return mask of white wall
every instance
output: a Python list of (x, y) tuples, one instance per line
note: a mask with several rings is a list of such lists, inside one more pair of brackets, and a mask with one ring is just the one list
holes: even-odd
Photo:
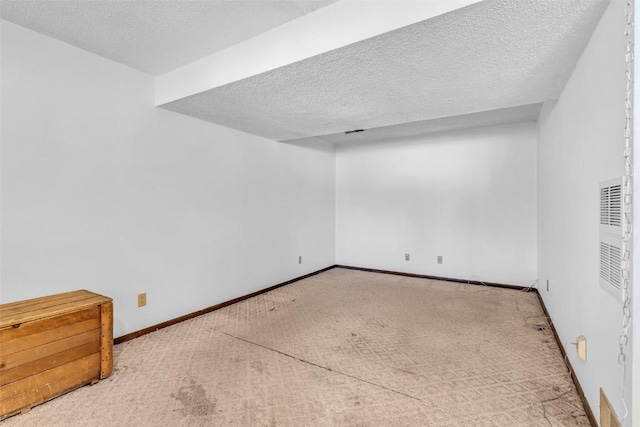
[[(154, 78), (55, 40), (2, 21), (2, 263), (1, 300), (6, 302), (84, 288), (115, 298), (115, 336), (119, 336), (334, 264), (335, 178), (334, 150), (326, 147), (304, 148), (268, 140), (154, 108)], [(137, 309), (137, 293), (148, 292), (148, 307)], [(303, 255), (303, 264), (298, 266), (297, 255)]]
[[(640, 297), (638, 297), (640, 286), (640, 273), (632, 273), (632, 283), (633, 283), (631, 295), (633, 300), (632, 315), (632, 324), (631, 331), (633, 335), (633, 339), (629, 346), (632, 347), (632, 356), (640, 354), (640, 310)], [(632, 368), (631, 385), (633, 390), (640, 390), (640, 357), (632, 357)], [(640, 67), (636, 63), (634, 70), (634, 80), (635, 84), (633, 106), (640, 106), (640, 88), (637, 83), (640, 82)], [(633, 419), (640, 420), (640, 392), (632, 393), (632, 403)], [(633, 196), (636, 201), (640, 198), (640, 174), (635, 172), (633, 180), (632, 188), (636, 189)], [(640, 58), (640, 32), (634, 30), (634, 43), (635, 57)], [(633, 255), (632, 269), (635, 271), (640, 265), (640, 250), (636, 249), (632, 251)], [(636, 141), (639, 136), (638, 131), (640, 128), (640, 114), (635, 113), (633, 117), (633, 129), (635, 129)], [(633, 164), (636, 169), (640, 163), (640, 153), (637, 143), (633, 150)], [(633, 236), (633, 248), (640, 248), (640, 234), (637, 228)], [(633, 208), (633, 224), (640, 224), (640, 208)], [(640, 28), (640, 15), (634, 12), (634, 28)]]
[[(440, 133), (400, 140), (383, 141), (375, 144), (339, 146), (336, 153), (337, 190), (336, 217), (337, 235), (336, 260), (338, 264), (464, 279), (475, 276), (481, 280), (509, 284), (530, 285), (536, 277), (536, 131), (533, 123)], [(437, 264), (437, 255), (443, 255), (443, 264)], [(404, 261), (404, 253), (410, 253), (410, 261)]]
[[(542, 291), (543, 298), (592, 409), (599, 420), (599, 387), (604, 389), (620, 418), (623, 414), (621, 399), (622, 370), (617, 362), (619, 337), (621, 330), (621, 302), (599, 285), (599, 182), (623, 174), (623, 147), (625, 76), (624, 1), (613, 0), (608, 7), (557, 103), (545, 105), (539, 121), (538, 194), (538, 241), (539, 277), (550, 281), (550, 292)], [(588, 359), (585, 363), (579, 359), (573, 346), (568, 344), (581, 334), (587, 338)]]
[[(549, 293), (539, 286), (563, 342), (568, 343), (583, 333), (588, 339), (588, 362), (580, 362), (570, 345), (567, 351), (593, 410), (598, 417), (598, 388), (603, 387), (621, 416), (621, 369), (617, 362), (620, 304), (598, 284), (598, 182), (622, 174), (622, 132), (624, 116), (624, 1), (613, 0), (592, 38), (557, 104), (546, 105), (538, 125), (526, 124), (459, 131), (359, 146), (340, 146), (338, 150), (282, 144), (154, 108), (154, 79), (147, 75), (3, 21), (1, 69), (1, 190), (2, 222), (0, 299), (5, 302), (83, 288), (114, 297), (116, 337), (325, 267), (334, 263), (466, 279), (475, 274), (481, 280), (528, 285), (537, 277), (551, 280)], [(138, 310), (135, 295), (147, 291), (149, 306)], [(443, 265), (436, 264), (437, 254), (445, 256)], [(304, 264), (297, 265), (297, 255), (304, 255)]]

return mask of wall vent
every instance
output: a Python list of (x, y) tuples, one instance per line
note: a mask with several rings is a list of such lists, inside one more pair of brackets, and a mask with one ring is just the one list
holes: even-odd
[(600, 231), (621, 236), (622, 234), (622, 182), (620, 177), (612, 180), (604, 181), (600, 183)]
[(599, 227), (599, 281), (601, 286), (622, 301), (623, 268), (622, 240), (623, 232), (623, 210), (622, 177), (600, 182), (599, 191), (600, 204)]
[(603, 286), (611, 286), (620, 292), (622, 288), (622, 273), (621, 262), (622, 262), (620, 245), (615, 242), (611, 243), (603, 242), (601, 238), (600, 245), (600, 281)]

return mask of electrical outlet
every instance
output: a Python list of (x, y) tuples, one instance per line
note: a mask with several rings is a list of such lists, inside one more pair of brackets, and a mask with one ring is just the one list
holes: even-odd
[(410, 255), (411, 254), (407, 253), (405, 255), (405, 261), (410, 261)]
[(147, 302), (147, 294), (145, 293), (142, 293), (138, 294), (138, 307), (141, 307), (146, 306)]
[(438, 256), (437, 258), (437, 262), (438, 264), (442, 264), (443, 262), (443, 256)]
[(302, 264), (302, 256), (299, 256), (298, 259), (298, 264)]

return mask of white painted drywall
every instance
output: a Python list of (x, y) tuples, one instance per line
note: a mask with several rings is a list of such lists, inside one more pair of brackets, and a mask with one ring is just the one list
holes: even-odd
[[(329, 146), (304, 147), (267, 140), (156, 108), (154, 102), (154, 77), (4, 21), (2, 25), (2, 266), (1, 300), (6, 302), (83, 288), (115, 298), (115, 336), (119, 336), (334, 264), (335, 151)], [(136, 295), (147, 291), (148, 307), (137, 309)], [(298, 255), (303, 255), (303, 264), (298, 265)]]
[[(623, 415), (621, 400), (622, 380), (622, 367), (617, 363), (618, 351), (618, 340), (621, 330), (621, 302), (599, 285), (599, 182), (623, 174), (623, 147), (625, 76), (624, 1), (613, 0), (608, 7), (557, 103), (544, 105), (539, 119), (538, 196), (538, 240), (539, 278), (550, 281), (550, 289), (541, 293), (594, 414), (599, 420), (599, 387), (604, 388), (619, 417)], [(582, 362), (571, 344), (580, 334), (587, 338), (587, 362)]]
[[(336, 221), (337, 233), (336, 260), (338, 264), (464, 279), (476, 276), (479, 280), (528, 286), (536, 279), (536, 126), (532, 123), (448, 132), (368, 144), (338, 146), (336, 154)], [(437, 255), (443, 255), (443, 264), (437, 264)], [(410, 261), (404, 261), (404, 253), (410, 253)]]
[[(632, 347), (632, 372), (630, 387), (633, 390), (640, 390), (640, 357), (633, 357), (633, 355), (640, 355), (640, 314), (640, 299), (639, 295), (640, 283), (640, 274), (634, 272), (632, 275), (633, 288), (631, 293), (633, 301), (632, 314), (632, 326), (631, 330), (633, 337), (630, 347)], [(640, 66), (634, 65), (634, 80), (635, 84), (633, 106), (640, 106), (640, 89), (637, 82), (640, 82)], [(640, 420), (640, 393), (632, 393), (632, 417), (636, 420)], [(636, 201), (640, 196), (640, 174), (635, 172), (632, 185), (636, 190), (633, 197)], [(634, 49), (636, 58), (640, 57), (640, 33), (634, 30)], [(640, 250), (632, 250), (633, 256), (633, 264), (632, 269), (635, 270), (640, 267)], [(633, 149), (633, 163), (636, 168), (640, 165), (640, 151), (637, 144)], [(640, 129), (640, 115), (634, 112), (633, 121), (633, 127), (636, 131), (636, 141), (638, 141), (638, 129)], [(637, 229), (633, 234), (633, 248), (640, 248), (640, 234)], [(640, 224), (640, 208), (633, 208), (633, 224)], [(640, 15), (634, 12), (634, 28), (640, 28)]]

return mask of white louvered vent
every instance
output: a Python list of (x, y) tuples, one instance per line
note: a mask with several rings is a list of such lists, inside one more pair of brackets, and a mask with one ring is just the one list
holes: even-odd
[(621, 178), (617, 178), (611, 180), (600, 182), (600, 231), (610, 234), (614, 234), (620, 236), (622, 235), (622, 185)]
[(622, 299), (622, 284), (623, 280), (622, 271), (622, 234), (623, 211), (622, 198), (622, 177), (600, 182), (599, 253), (600, 266), (599, 264), (599, 282), (604, 288), (618, 298)]
[(611, 286), (620, 291), (622, 286), (621, 248), (615, 245), (603, 242), (600, 242), (600, 283), (606, 286)]

